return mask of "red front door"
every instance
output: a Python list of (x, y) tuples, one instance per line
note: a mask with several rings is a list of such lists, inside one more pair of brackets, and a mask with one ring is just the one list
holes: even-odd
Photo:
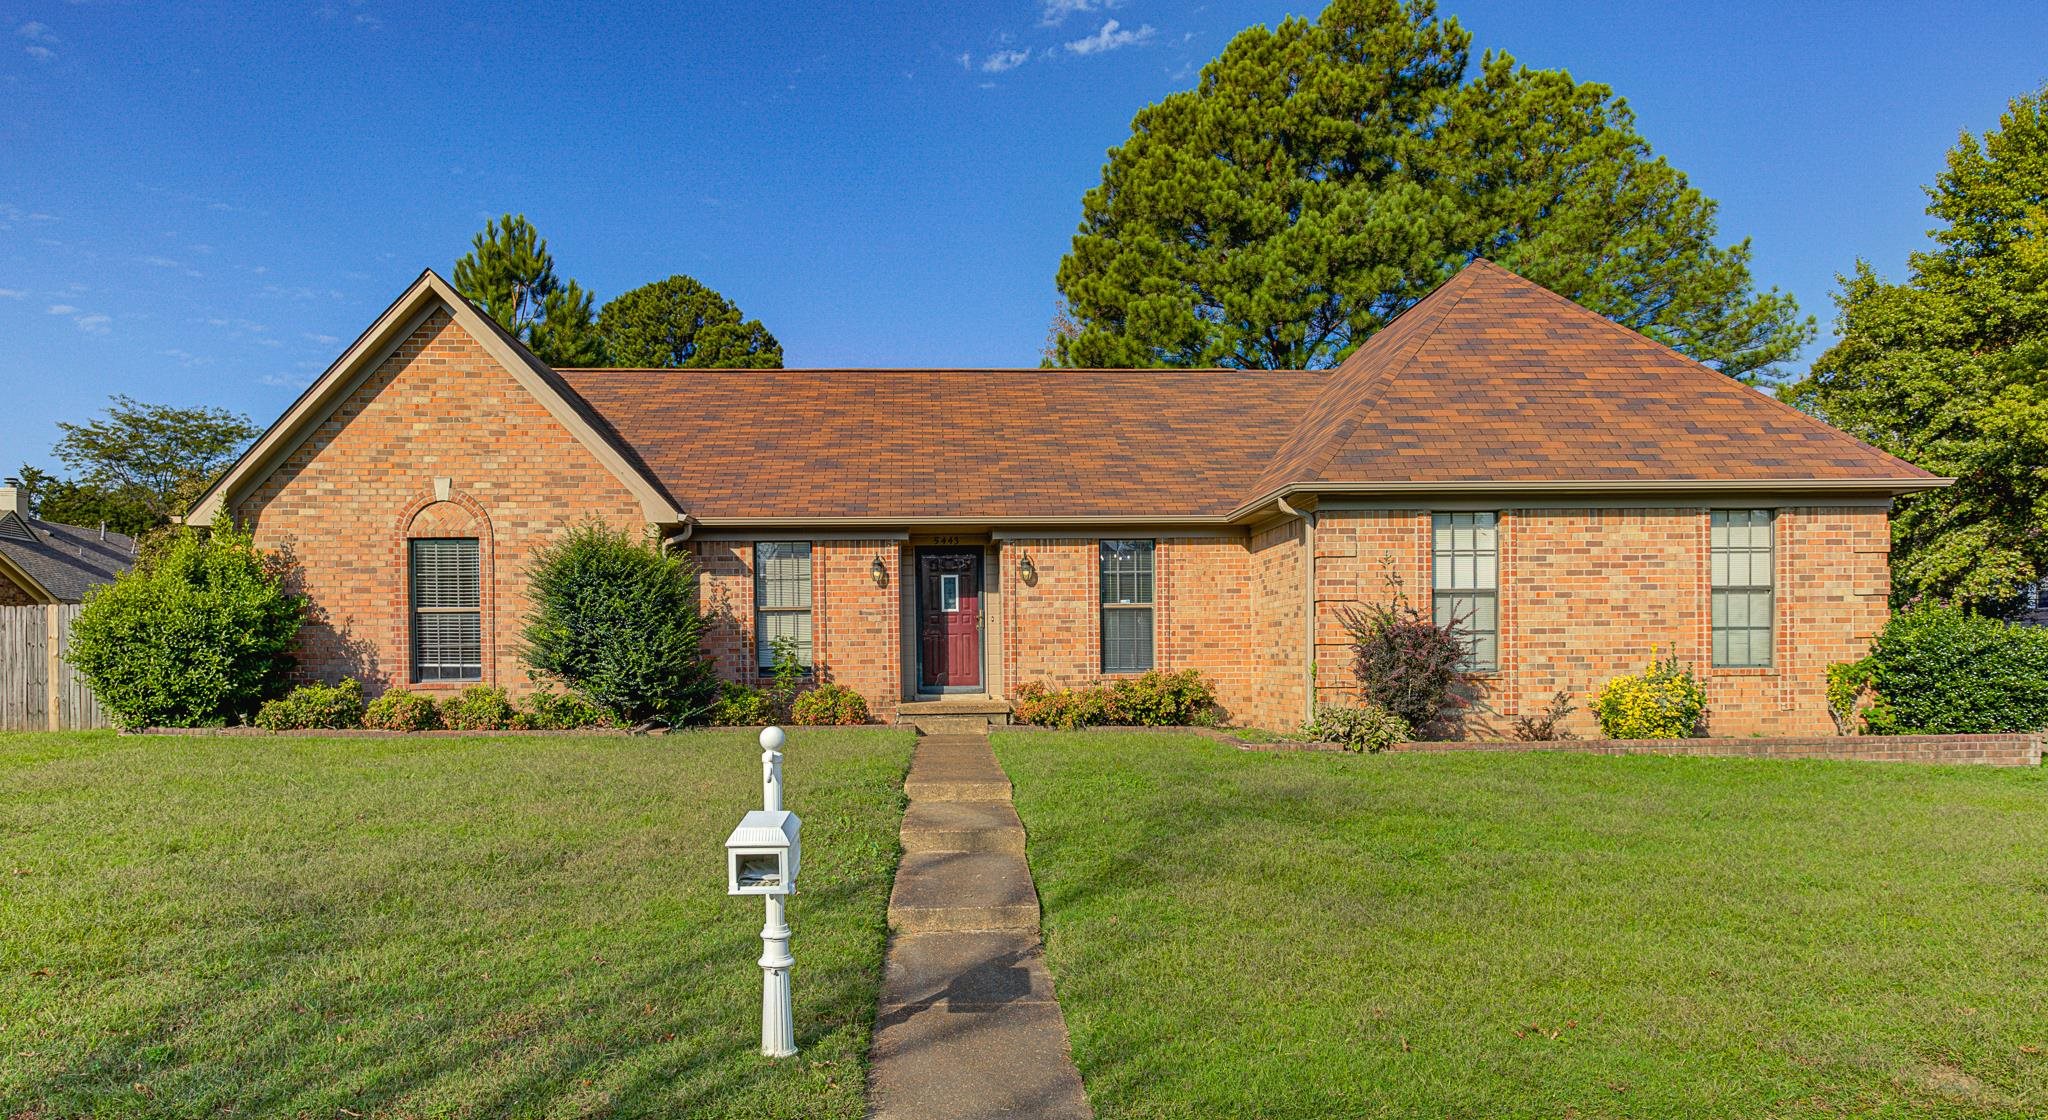
[(979, 586), (981, 559), (979, 552), (928, 552), (919, 554), (920, 687), (931, 690), (978, 689), (981, 685), (981, 624)]

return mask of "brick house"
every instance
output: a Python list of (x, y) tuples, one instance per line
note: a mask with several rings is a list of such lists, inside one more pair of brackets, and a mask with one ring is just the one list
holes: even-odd
[(1464, 733), (1489, 737), (1563, 688), (1581, 697), (1576, 730), (1589, 731), (1584, 692), (1666, 649), (1698, 666), (1720, 735), (1824, 733), (1824, 666), (1858, 656), (1886, 615), (1889, 501), (1944, 482), (1483, 260), (1462, 271), (1331, 370), (556, 370), (546, 367), (431, 272), (422, 275), (252, 447), (193, 511), (202, 522), (225, 505), (267, 545), (296, 551), (318, 615), (301, 640), (305, 674), (440, 691), (479, 681), (529, 688), (517, 655), (525, 560), (535, 544), (587, 517), (638, 527), (697, 558), (718, 670), (729, 679), (758, 680), (774, 636), (794, 637), (818, 677), (855, 687), (884, 720), (944, 706), (993, 711), (1024, 681), (1075, 684), (1150, 668), (1202, 670), (1235, 722), (1284, 728), (1352, 690), (1341, 609), (1402, 590), (1419, 607), (1468, 622), (1477, 682)]
[(134, 563), (137, 542), (123, 534), (44, 520), (30, 515), (28, 492), (17, 478), (0, 479), (0, 606), (76, 604), (93, 588), (111, 582)]

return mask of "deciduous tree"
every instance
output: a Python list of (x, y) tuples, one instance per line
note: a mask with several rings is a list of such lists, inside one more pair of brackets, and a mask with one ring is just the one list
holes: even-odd
[(58, 423), (62, 434), (52, 453), (77, 475), (66, 483), (37, 470), (25, 473), (41, 518), (91, 525), (102, 519), (130, 533), (159, 526), (182, 514), (259, 431), (245, 416), (211, 406), (185, 408), (144, 403), (123, 395), (115, 395), (103, 417), (83, 423)]
[(1891, 284), (1860, 258), (1837, 296), (1839, 339), (1783, 397), (1859, 437), (1937, 473), (1957, 478), (1953, 487), (1901, 499), (1893, 523), (1894, 598), (1932, 597), (1993, 603), (2048, 575), (2048, 87), (2011, 102), (1996, 128), (1981, 138), (1964, 133), (1929, 192), (1934, 248), (1911, 255), (1906, 281)]

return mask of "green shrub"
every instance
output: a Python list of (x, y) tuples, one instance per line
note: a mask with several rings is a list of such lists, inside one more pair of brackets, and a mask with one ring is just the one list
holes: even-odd
[(463, 689), (459, 694), (443, 699), (439, 705), (441, 724), (451, 730), (474, 731), (489, 731), (515, 729), (523, 726), (521, 714), (511, 701), (503, 688), (478, 684)]
[(223, 517), (207, 532), (182, 527), (141, 565), (89, 593), (72, 629), (66, 656), (87, 681), (119, 727), (220, 725), (253, 717), (262, 702), (285, 691), (293, 643), (303, 617), (304, 599), (287, 589), (288, 560), (256, 549), (250, 534)]
[(1858, 709), (1863, 695), (1869, 686), (1870, 674), (1867, 661), (1828, 664), (1826, 672), (1825, 699), (1831, 719), (1838, 735), (1848, 736), (1858, 733), (1862, 720)]
[(1863, 715), (1868, 731), (1877, 734), (1918, 734), (2027, 732), (2048, 728), (2048, 630), (2011, 624), (1955, 607), (1930, 604), (1910, 608), (1893, 616), (1879, 635), (1868, 658), (1861, 665), (1878, 699)]
[(1013, 699), (1012, 718), (1023, 723), (1069, 730), (1111, 722), (1110, 690), (1102, 686), (1056, 689), (1044, 682), (1034, 681), (1019, 685)]
[(593, 522), (579, 527), (537, 549), (527, 574), (533, 607), (525, 622), (523, 658), (533, 669), (566, 682), (570, 688), (628, 725), (656, 719), (674, 725), (704, 718), (718, 697), (718, 684), (700, 649), (705, 623), (699, 610), (696, 568), (686, 553), (669, 554)]
[(1353, 751), (1378, 752), (1412, 738), (1412, 728), (1399, 716), (1377, 705), (1369, 703), (1358, 707), (1329, 704), (1319, 705), (1315, 719), (1302, 728), (1302, 735), (1314, 741), (1341, 743)]
[(765, 692), (768, 714), (766, 722), (779, 723), (791, 722), (794, 706), (810, 673), (800, 661), (799, 646), (794, 637), (784, 636), (771, 640), (772, 661), (769, 684)]
[(1675, 654), (1667, 658), (1654, 658), (1644, 673), (1613, 678), (1592, 695), (1589, 706), (1598, 721), (1603, 737), (1614, 739), (1690, 738), (1703, 732), (1707, 711), (1707, 698), (1689, 665), (1680, 664)]
[(719, 698), (709, 715), (709, 722), (717, 726), (764, 726), (775, 722), (771, 698), (766, 691), (735, 682), (723, 682)]
[(361, 683), (351, 677), (332, 685), (316, 683), (301, 685), (283, 697), (263, 703), (255, 719), (256, 726), (273, 731), (308, 729), (348, 729), (361, 727), (366, 708)]
[(374, 729), (405, 732), (433, 730), (442, 727), (440, 711), (431, 697), (396, 688), (383, 693), (367, 705), (363, 718), (363, 726)]
[(856, 725), (870, 722), (869, 709), (862, 695), (845, 685), (827, 684), (801, 694), (792, 705), (791, 722), (796, 725)]
[(1172, 673), (1153, 670), (1136, 677), (1118, 679), (1110, 685), (1111, 722), (1140, 726), (1189, 726), (1213, 724), (1216, 705), (1213, 689), (1199, 671), (1190, 669)]
[(616, 726), (609, 713), (577, 695), (540, 690), (521, 700), (516, 726), (536, 730), (580, 730)]
[(1156, 670), (1108, 683), (1057, 690), (1045, 682), (1027, 682), (1019, 686), (1013, 698), (1012, 717), (1019, 722), (1068, 730), (1099, 725), (1150, 726), (1210, 726), (1218, 722), (1213, 689), (1197, 670), (1168, 673)]

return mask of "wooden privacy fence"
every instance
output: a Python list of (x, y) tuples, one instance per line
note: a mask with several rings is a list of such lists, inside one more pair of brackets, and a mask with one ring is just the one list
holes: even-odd
[(60, 730), (102, 728), (113, 725), (84, 680), (61, 656), (70, 628), (82, 607), (74, 604), (0, 606), (0, 730)]

